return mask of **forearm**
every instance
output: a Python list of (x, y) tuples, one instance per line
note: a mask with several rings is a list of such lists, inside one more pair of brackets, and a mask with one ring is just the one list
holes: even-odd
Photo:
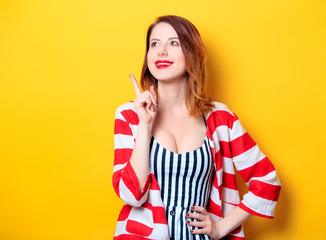
[(220, 221), (215, 223), (216, 227), (215, 229), (217, 229), (218, 238), (213, 238), (215, 239), (219, 239), (227, 235), (228, 234), (247, 220), (253, 215), (249, 213), (237, 206), (226, 216), (221, 220)]
[(151, 137), (151, 129), (149, 125), (147, 124), (141, 124), (141, 122), (138, 126), (137, 131), (137, 135), (135, 145), (130, 159), (130, 163), (136, 173), (138, 180), (140, 192), (142, 190), (146, 182), (148, 175), (150, 171), (149, 164), (149, 152)]

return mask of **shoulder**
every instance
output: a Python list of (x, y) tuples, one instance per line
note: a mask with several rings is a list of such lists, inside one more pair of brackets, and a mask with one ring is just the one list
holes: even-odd
[(138, 118), (134, 105), (132, 101), (130, 101), (117, 107), (115, 114), (115, 119), (119, 119), (130, 122), (138, 122)]
[(213, 107), (211, 111), (209, 112), (207, 117), (209, 117), (209, 115), (214, 114), (212, 115), (220, 114), (232, 117), (236, 116), (235, 115), (225, 104), (220, 102), (214, 101), (212, 101)]
[(133, 101), (129, 101), (129, 102), (123, 104), (117, 107), (116, 112), (129, 111), (127, 110), (135, 111), (135, 110), (134, 106)]
[(227, 126), (230, 128), (232, 128), (235, 121), (239, 120), (238, 119), (237, 115), (233, 112), (223, 103), (215, 101), (212, 101), (213, 107), (211, 111), (207, 114), (207, 122), (212, 126), (214, 126), (214, 128), (221, 126)]

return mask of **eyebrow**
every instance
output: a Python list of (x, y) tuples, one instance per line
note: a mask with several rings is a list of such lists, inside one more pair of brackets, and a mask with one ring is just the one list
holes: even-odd
[[(168, 40), (175, 39), (180, 39), (177, 37), (170, 37), (172, 38), (168, 38)], [(151, 41), (156, 40), (156, 41), (160, 41), (160, 39), (154, 38), (152, 39), (151, 40)]]

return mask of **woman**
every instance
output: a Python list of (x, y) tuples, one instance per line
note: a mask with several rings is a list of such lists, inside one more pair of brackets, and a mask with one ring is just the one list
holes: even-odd
[[(210, 101), (205, 94), (206, 74), (206, 55), (205, 48), (198, 31), (188, 20), (177, 16), (169, 15), (160, 17), (149, 27), (147, 34), (147, 47), (140, 82), (144, 92), (141, 91), (134, 77), (130, 75), (136, 94), (134, 101), (121, 106), (116, 110), (115, 129), (115, 158), (113, 180), (114, 189), (119, 197), (126, 202), (119, 216), (114, 239), (221, 239), (227, 236), (231, 239), (244, 239), (242, 223), (253, 215), (272, 218), (280, 190), (280, 184), (273, 165), (261, 151), (241, 125), (238, 118), (222, 103)], [(249, 190), (240, 202), (233, 163), (249, 187)]]

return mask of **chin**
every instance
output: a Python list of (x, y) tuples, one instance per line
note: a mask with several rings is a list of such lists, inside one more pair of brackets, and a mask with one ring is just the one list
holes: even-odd
[(187, 76), (184, 74), (179, 75), (163, 74), (152, 74), (153, 77), (159, 81), (162, 81), (167, 82), (176, 80), (181, 79), (183, 79)]
[(171, 75), (167, 74), (158, 73), (154, 71), (155, 72), (151, 72), (150, 70), (152, 76), (156, 79), (160, 81), (162, 80), (162, 81), (166, 80), (165, 81), (170, 79), (171, 77)]
[(154, 75), (155, 79), (157, 79), (159, 81), (166, 82), (170, 82), (176, 79), (178, 79), (178, 77), (164, 76), (159, 76), (155, 77)]

